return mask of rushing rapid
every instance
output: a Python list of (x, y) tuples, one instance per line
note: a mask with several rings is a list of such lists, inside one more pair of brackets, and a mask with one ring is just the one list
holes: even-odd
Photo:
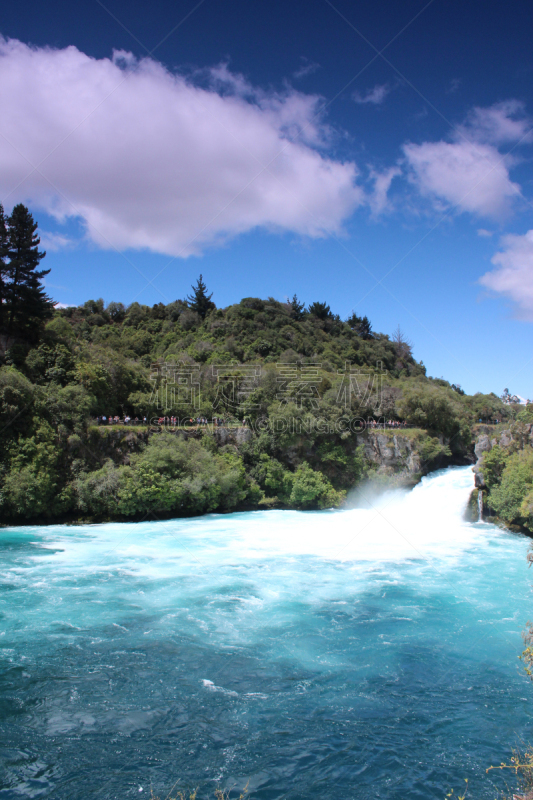
[(267, 511), (168, 521), (69, 527), (63, 526), (13, 528), (0, 530), (0, 662), (0, 750), (4, 767), (0, 784), (2, 798), (122, 798), (167, 793), (177, 780), (178, 788), (200, 786), (200, 795), (211, 796), (216, 787), (241, 789), (248, 781), (251, 798), (371, 797), (442, 799), (450, 788), (460, 789), (468, 777), (472, 797), (492, 799), (499, 776), (484, 770), (506, 759), (519, 739), (528, 739), (533, 690), (520, 667), (521, 630), (531, 613), (526, 539), (485, 524), (466, 523), (462, 517), (472, 488), (472, 471), (467, 467), (434, 473), (410, 492), (356, 493), (350, 510), (314, 512)]

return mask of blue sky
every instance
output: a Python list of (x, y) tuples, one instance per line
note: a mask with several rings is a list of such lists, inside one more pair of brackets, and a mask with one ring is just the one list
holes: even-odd
[(325, 300), (344, 318), (353, 310), (369, 316), (375, 330), (391, 334), (399, 323), (431, 375), (459, 383), (469, 392), (504, 390), (533, 398), (531, 326), (533, 319), (533, 97), (533, 52), (531, 46), (533, 16), (524, 2), (356, 2), (320, 0), (301, 2), (157, 2), (93, 2), (11, 5), (3, 11), (0, 54), (0, 196), (7, 210), (16, 202), (27, 202), (39, 223), (47, 253), (48, 291), (61, 304), (78, 304), (89, 298), (153, 304), (184, 297), (201, 271), (219, 307), (249, 296)]

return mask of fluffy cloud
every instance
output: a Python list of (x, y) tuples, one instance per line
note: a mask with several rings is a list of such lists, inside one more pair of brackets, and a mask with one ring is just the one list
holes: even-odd
[(76, 243), (69, 237), (58, 233), (39, 230), (40, 244), (41, 249), (43, 249), (48, 252), (52, 251), (54, 252), (74, 247)]
[(469, 114), (465, 124), (459, 127), (459, 132), (463, 137), (474, 141), (496, 145), (508, 143), (521, 142), (530, 143), (533, 139), (531, 122), (525, 115), (523, 102), (511, 99), (486, 108), (475, 107)]
[(368, 103), (376, 105), (380, 105), (391, 90), (387, 83), (384, 85), (377, 85), (372, 89), (367, 91), (366, 95), (361, 95), (358, 91), (354, 92), (352, 96), (354, 101), (359, 104), (364, 104)]
[(368, 201), (371, 211), (374, 216), (378, 216), (385, 211), (391, 211), (391, 204), (388, 197), (388, 193), (393, 179), (401, 174), (401, 169), (398, 167), (392, 167), (382, 172), (377, 172), (371, 169), (370, 177), (374, 182), (374, 187), (373, 192), (368, 195)]
[(520, 195), (520, 187), (510, 180), (505, 158), (492, 146), (472, 143), (467, 141), (453, 143), (442, 142), (427, 142), (420, 145), (406, 144), (403, 149), (411, 174), (411, 178), (422, 195), (442, 200), (462, 211), (470, 212), (480, 216), (498, 218), (509, 212), (512, 199)]
[(161, 253), (186, 256), (256, 227), (319, 238), (340, 231), (343, 220), (364, 200), (363, 190), (356, 185), (357, 166), (329, 159), (321, 148), (329, 132), (316, 118), (318, 98), (290, 90), (282, 94), (258, 92), (223, 66), (211, 72), (207, 85), (173, 74), (151, 59), (136, 60), (130, 53), (116, 52), (112, 59), (92, 59), (72, 46), (63, 50), (31, 48), (15, 40), (0, 40), (0, 192), (12, 202), (23, 201), (42, 209), (61, 221), (77, 215), (85, 222), (88, 237), (103, 247), (144, 248)]
[(310, 61), (307, 58), (303, 57), (301, 59), (302, 63), (300, 68), (293, 73), (293, 78), (298, 80), (304, 78), (320, 69), (320, 65), (318, 63)]
[(492, 258), (492, 263), (498, 268), (487, 273), (480, 279), (480, 283), (489, 289), (508, 298), (517, 305), (518, 317), (533, 321), (533, 230), (529, 230), (525, 235), (507, 235), (502, 238), (503, 249)]
[(474, 108), (463, 125), (457, 127), (452, 141), (426, 142), (419, 144), (407, 143), (403, 148), (411, 180), (417, 187), (421, 194), (442, 203), (454, 206), (461, 212), (469, 212), (483, 217), (500, 218), (509, 213), (513, 202), (521, 194), (519, 185), (511, 181), (508, 171), (516, 161), (509, 155), (501, 155), (496, 146), (506, 143), (526, 143), (532, 141), (529, 122), (523, 114), (523, 105), (517, 101), (510, 100), (487, 108)]

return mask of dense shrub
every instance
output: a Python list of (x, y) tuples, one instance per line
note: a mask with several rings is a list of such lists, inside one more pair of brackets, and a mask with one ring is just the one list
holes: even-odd
[(338, 506), (344, 498), (344, 493), (336, 491), (328, 480), (320, 473), (312, 469), (308, 464), (304, 462), (298, 468), (295, 473), (290, 498), (290, 503), (297, 508), (302, 509), (311, 509), (333, 507)]
[[(207, 291), (203, 305), (198, 300), (198, 286), (188, 299), (152, 306), (90, 300), (80, 306), (56, 310), (33, 340), (12, 342), (0, 370), (0, 490), (4, 517), (17, 520), (66, 514), (137, 517), (147, 514), (191, 514), (253, 506), (259, 502), (303, 508), (338, 506), (345, 491), (362, 480), (368, 467), (350, 425), (354, 417), (402, 419), (430, 432), (416, 443), (425, 464), (438, 463), (442, 456), (464, 453), (470, 445), (470, 425), (480, 417), (503, 418), (517, 414), (494, 395), (465, 396), (447, 381), (427, 379), (423, 364), (415, 361), (406, 343), (372, 331), (369, 319), (354, 314), (344, 323), (323, 300), (306, 306), (295, 297), (291, 303), (251, 297), (224, 309), (215, 309)], [(231, 423), (245, 419), (265, 434), (255, 434), (247, 445), (219, 447), (205, 435), (201, 441), (162, 434), (152, 435), (147, 446), (113, 445), (112, 440), (95, 438), (87, 426), (92, 416), (177, 416), (181, 419), (218, 416)], [(517, 424), (525, 425), (530, 418), (522, 413)]]
[(533, 496), (533, 450), (529, 449), (513, 453), (508, 456), (501, 474), (500, 482), (492, 488), (489, 496), (488, 503), (498, 516), (506, 522), (519, 524), (533, 531), (533, 518), (532, 514)]

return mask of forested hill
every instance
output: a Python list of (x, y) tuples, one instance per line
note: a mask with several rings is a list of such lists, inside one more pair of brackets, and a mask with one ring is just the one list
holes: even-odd
[[(46, 271), (36, 271), (41, 260), (36, 225), (26, 208), (16, 207), (18, 216), (0, 217), (1, 268), (0, 341), (0, 515), (3, 522), (79, 518), (137, 518), (147, 513), (166, 516), (259, 506), (322, 507), (341, 504), (346, 492), (377, 467), (369, 463), (361, 443), (361, 427), (380, 420), (402, 423), (404, 429), (389, 428), (383, 435), (410, 437), (423, 469), (463, 458), (471, 447), (473, 422), (501, 421), (525, 412), (493, 395), (466, 396), (458, 386), (427, 377), (424, 366), (413, 358), (410, 343), (399, 329), (392, 337), (373, 332), (369, 320), (354, 313), (344, 322), (325, 302), (301, 303), (295, 295), (290, 303), (249, 297), (226, 308), (217, 308), (201, 278), (188, 296), (167, 305), (150, 306), (91, 300), (78, 307), (55, 309), (39, 283)], [(120, 417), (120, 424), (110, 426), (108, 417)]]

